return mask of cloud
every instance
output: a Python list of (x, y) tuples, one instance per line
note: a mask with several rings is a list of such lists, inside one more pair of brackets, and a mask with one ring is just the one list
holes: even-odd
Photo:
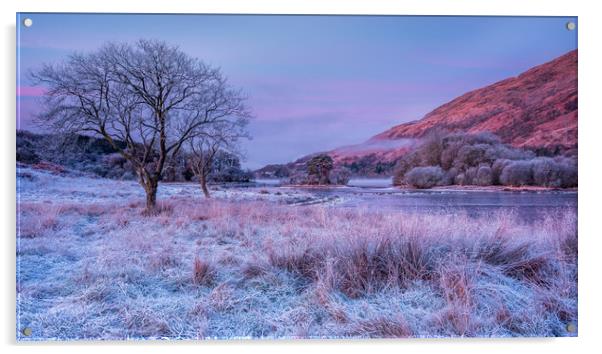
[(45, 88), (37, 86), (18, 86), (17, 89), (17, 96), (20, 96), (39, 97), (43, 96), (46, 92)]

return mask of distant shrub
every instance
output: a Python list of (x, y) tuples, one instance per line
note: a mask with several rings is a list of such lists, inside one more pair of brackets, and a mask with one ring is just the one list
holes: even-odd
[(498, 162), (497, 170), (503, 165), (503, 169), (500, 175), (499, 180), (501, 184), (516, 186), (533, 185), (558, 188), (565, 188), (574, 187), (578, 185), (577, 175), (577, 167), (576, 160), (572, 158), (556, 157), (558, 158), (543, 157), (540, 157), (529, 160), (525, 160)]
[(454, 182), (456, 178), (460, 173), (460, 171), (456, 168), (453, 167), (446, 171), (447, 177), (447, 178), (450, 182), (451, 183), (456, 183)]
[(332, 184), (341, 185), (347, 185), (349, 181), (351, 176), (351, 172), (346, 168), (342, 167), (336, 167), (338, 168), (334, 168), (330, 174), (330, 180)]
[(562, 183), (561, 187), (566, 188), (573, 187), (577, 187), (578, 185), (578, 169), (576, 161), (574, 163), (565, 165), (562, 170), (562, 175), (561, 173), (563, 183)]
[(483, 144), (479, 144), (475, 145), (465, 145), (461, 147), (458, 151), (453, 163), (453, 166), (459, 169), (464, 170), (468, 168), (477, 166), (484, 162), (488, 162), (487, 154), (486, 153), (489, 145)]
[(214, 182), (248, 182), (254, 177), (250, 171), (245, 171), (238, 167), (229, 167), (218, 172), (211, 174), (210, 180)]
[[(43, 161), (61, 166), (66, 169), (96, 174), (101, 177), (118, 178), (132, 165), (122, 163), (115, 150), (104, 140), (82, 135), (72, 134), (65, 135), (57, 134), (36, 134), (25, 131), (17, 131), (17, 161), (30, 164), (36, 164)], [(116, 141), (117, 145), (122, 146), (122, 142)]]
[(422, 166), (422, 161), (420, 157), (416, 151), (411, 151), (406, 154), (400, 159), (397, 162), (394, 168), (394, 172), (393, 183), (395, 185), (400, 185), (404, 184), (404, 177), (406, 173), (415, 167)]
[(533, 178), (535, 184), (548, 187), (554, 187), (558, 188), (563, 187), (573, 187), (577, 185), (577, 167), (575, 163), (569, 159), (554, 159), (547, 157), (543, 157), (532, 160)]
[(452, 180), (455, 185), (464, 185), (468, 184), (467, 181), (466, 176), (464, 173), (460, 173), (454, 177), (453, 180)]
[(424, 138), (417, 151), (417, 156), (421, 161), (422, 165), (428, 166), (441, 165), (441, 155), (444, 148), (442, 141), (445, 135), (441, 132), (436, 131), (431, 133)]
[(465, 174), (465, 185), (474, 185), (476, 180), (478, 168), (476, 167), (470, 167), (466, 169)]
[(383, 161), (379, 154), (372, 153), (365, 155), (353, 160), (353, 162), (349, 163), (343, 163), (342, 166), (348, 168), (352, 174), (356, 175), (367, 176), (379, 176), (386, 175), (390, 174), (393, 170), (396, 161)]
[(110, 153), (112, 154), (104, 155), (102, 159), (104, 163), (110, 167), (114, 167), (119, 166), (117, 167), (123, 168), (127, 161), (121, 154), (117, 153)]
[(349, 182), (351, 175), (351, 169), (341, 165), (335, 167), (333, 159), (328, 154), (320, 154), (311, 158), (305, 162), (305, 168), (301, 167), (297, 169), (291, 169), (287, 178), (284, 178), (284, 181), (290, 184), (299, 185), (345, 185)]
[(39, 162), (40, 161), (40, 157), (29, 147), (24, 147), (26, 146), (19, 147), (18, 145), (16, 153), (16, 161), (25, 163), (30, 164), (34, 164)]
[(286, 180), (288, 184), (296, 185), (309, 184), (308, 177), (307, 173), (300, 171), (298, 171), (288, 176), (290, 177), (285, 178), (285, 182)]
[(489, 162), (493, 162), (499, 159), (518, 160), (532, 159), (536, 156), (533, 151), (514, 148), (507, 145), (501, 144), (490, 145), (487, 149), (485, 153), (485, 157)]
[[(453, 166), (465, 166), (466, 162), (476, 158), (481, 152), (477, 150), (493, 145), (501, 144), (499, 138), (490, 133), (479, 133), (475, 134), (459, 133), (453, 133), (442, 138), (441, 142), (442, 146), (441, 159), (441, 167), (447, 170)], [(481, 148), (474, 149), (464, 148), (467, 146), (472, 146), (477, 144)], [(460, 160), (456, 161), (460, 157)]]
[(253, 177), (251, 172), (243, 170), (241, 166), (240, 158), (236, 155), (227, 151), (220, 150), (216, 154), (212, 162), (211, 171), (209, 175), (209, 180), (216, 183), (231, 182), (249, 182)]
[(333, 160), (329, 155), (325, 154), (320, 154), (311, 158), (306, 164), (307, 171), (308, 175), (308, 180), (310, 184), (330, 184), (330, 173), (334, 166)]
[(442, 169), (438, 166), (428, 166), (426, 167), (415, 167), (405, 174), (405, 182), (410, 185), (414, 187), (423, 189), (446, 184), (446, 175)]
[(478, 168), (474, 182), (474, 184), (482, 186), (486, 186), (494, 184), (493, 183), (493, 175), (491, 167), (487, 165), (483, 165)]
[(524, 161), (520, 160), (510, 162), (503, 170), (500, 176), (500, 181), (503, 185), (516, 186), (524, 186), (533, 184), (533, 176), (532, 163), (529, 161)]
[(393, 185), (401, 185), (408, 182), (406, 176), (412, 169), (419, 167), (438, 166), (444, 170), (448, 182), (459, 185), (479, 185), (483, 186), (500, 184), (517, 186), (534, 185), (565, 188), (577, 186), (577, 171), (576, 156), (568, 157), (557, 156), (553, 158), (549, 157), (537, 157), (535, 152), (516, 148), (503, 144), (498, 137), (489, 133), (468, 134), (464, 133), (456, 133), (445, 135), (437, 134), (430, 136), (421, 144), (398, 160), (394, 168)]
[(36, 154), (34, 145), (29, 141), (32, 137), (24, 132), (17, 132), (16, 147), (16, 161), (29, 164), (37, 163), (42, 159)]
[(512, 162), (512, 160), (504, 159), (497, 159), (492, 165), (492, 184), (497, 185), (502, 184), (500, 178), (503, 170), (506, 166)]

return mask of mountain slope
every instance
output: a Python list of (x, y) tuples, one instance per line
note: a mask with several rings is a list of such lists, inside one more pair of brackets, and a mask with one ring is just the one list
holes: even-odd
[(483, 88), (469, 92), (437, 108), (419, 121), (398, 125), (374, 137), (375, 140), (420, 137), (433, 128), (446, 129), (452, 131), (461, 131), (474, 132), (489, 131), (497, 134), (507, 143), (517, 146), (538, 147), (559, 144), (569, 147), (577, 144), (577, 51), (575, 50), (547, 63), (533, 68), (516, 77), (507, 79)]
[(499, 136), (504, 143), (519, 147), (534, 149), (544, 149), (552, 153), (556, 153), (577, 148), (577, 49), (551, 61), (533, 68), (519, 75), (467, 93), (437, 108), (419, 120), (398, 125), (360, 144), (338, 148), (327, 153), (334, 159), (336, 164), (350, 167), (355, 174), (364, 175), (387, 173), (397, 159), (413, 147), (419, 139), (433, 132), (466, 132), (471, 133), (490, 132)]
[[(575, 50), (544, 64), (535, 67), (519, 75), (467, 93), (437, 108), (419, 120), (394, 126), (388, 130), (373, 137), (363, 144), (333, 150), (329, 153), (341, 160), (375, 153), (380, 154), (386, 159), (394, 158), (407, 149), (409, 140), (422, 137), (435, 130), (450, 132), (491, 132), (501, 137), (502, 141), (517, 147), (556, 149), (571, 149), (577, 147), (577, 51)], [(399, 146), (394, 145), (399, 141)]]

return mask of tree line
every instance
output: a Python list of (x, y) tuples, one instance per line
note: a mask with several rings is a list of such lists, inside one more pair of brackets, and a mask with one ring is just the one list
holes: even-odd
[(395, 185), (408, 185), (418, 188), (428, 188), (445, 185), (473, 185), (486, 186), (490, 185), (527, 186), (531, 185), (558, 188), (577, 187), (578, 181), (576, 153), (570, 151), (563, 155), (549, 156), (541, 156), (530, 150), (517, 148), (502, 143), (498, 136), (488, 133), (456, 133), (450, 134), (434, 133), (424, 139), (421, 144), (398, 160), (395, 166), (393, 181)]

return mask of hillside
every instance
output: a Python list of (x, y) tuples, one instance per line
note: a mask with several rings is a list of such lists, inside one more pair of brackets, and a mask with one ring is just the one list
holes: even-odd
[(422, 138), (434, 132), (465, 132), (469, 133), (490, 132), (500, 137), (503, 143), (518, 147), (554, 154), (577, 149), (577, 49), (544, 64), (535, 67), (519, 75), (467, 93), (437, 108), (419, 120), (401, 124), (375, 136), (360, 144), (338, 148), (327, 153), (339, 164), (350, 168), (354, 174), (361, 175), (388, 174), (397, 160), (411, 149)]
[(564, 148), (574, 148), (577, 144), (577, 51), (575, 50), (547, 63), (533, 68), (519, 75), (467, 93), (437, 108), (418, 121), (401, 124), (373, 137), (370, 141), (383, 141), (422, 137), (434, 129), (445, 130), (451, 132), (461, 131), (473, 133), (488, 131), (500, 136), (503, 142), (519, 147), (538, 148), (542, 147), (553, 148), (557, 146)]

